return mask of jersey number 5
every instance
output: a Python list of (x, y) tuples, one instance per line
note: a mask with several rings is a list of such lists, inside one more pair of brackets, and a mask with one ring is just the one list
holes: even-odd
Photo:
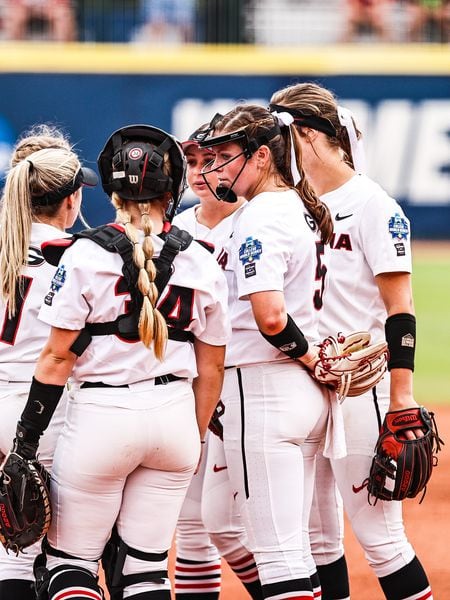
[(315, 280), (320, 282), (320, 288), (315, 291), (313, 300), (314, 306), (316, 310), (320, 310), (323, 305), (323, 295), (325, 283), (325, 278), (327, 271), (327, 267), (323, 264), (322, 260), (325, 250), (324, 244), (320, 242), (316, 242), (316, 257), (317, 261), (316, 263)]

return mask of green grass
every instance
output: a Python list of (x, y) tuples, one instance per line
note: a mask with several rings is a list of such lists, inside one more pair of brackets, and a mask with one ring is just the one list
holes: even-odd
[(438, 256), (429, 257), (419, 254), (414, 257), (413, 274), (413, 287), (415, 307), (417, 319), (417, 344), (414, 383), (416, 400), (421, 404), (427, 405), (437, 403), (450, 404), (450, 251)]

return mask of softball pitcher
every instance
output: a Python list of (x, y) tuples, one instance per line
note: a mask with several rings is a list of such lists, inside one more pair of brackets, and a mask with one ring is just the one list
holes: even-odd
[(381, 424), (386, 412), (417, 406), (413, 393), (415, 322), (411, 285), (410, 225), (400, 206), (379, 186), (363, 174), (363, 156), (351, 113), (339, 105), (331, 92), (316, 84), (306, 83), (291, 86), (274, 93), (271, 100), (271, 109), (290, 112), (300, 135), (306, 174), (313, 187), (334, 216), (334, 231), (331, 243), (330, 268), (333, 276), (324, 297), (324, 307), (320, 316), (320, 333), (325, 336), (336, 331), (369, 330), (374, 341), (387, 340), (390, 354), (389, 367), (390, 375), (368, 393), (355, 398), (347, 398), (343, 404), (347, 453), (345, 458), (331, 461), (331, 468), (321, 459), (316, 482), (316, 497), (311, 523), (311, 542), (322, 585), (323, 600), (344, 600), (350, 596), (342, 544), (341, 503), (335, 492), (336, 481), (348, 518), (385, 595), (388, 600), (430, 600), (432, 594), (426, 574), (405, 534), (401, 503), (382, 501), (369, 505), (364, 482), (369, 474), (372, 459)]
[(320, 594), (317, 574), (309, 552), (308, 535), (309, 508), (312, 495), (315, 453), (325, 434), (329, 407), (328, 391), (311, 379), (307, 366), (316, 360), (317, 352), (309, 342), (318, 339), (317, 326), (326, 269), (323, 263), (323, 245), (332, 235), (332, 223), (328, 210), (313, 193), (302, 176), (297, 134), (290, 126), (292, 120), (288, 114), (271, 115), (266, 109), (251, 105), (239, 105), (216, 124), (213, 135), (201, 142), (201, 147), (210, 147), (215, 153), (214, 165), (204, 170), (206, 182), (211, 173), (217, 173), (219, 180), (215, 193), (222, 200), (232, 202), (241, 196), (248, 200), (236, 224), (230, 244), (226, 270), (229, 284), (232, 337), (227, 349), (225, 380), (221, 398), (224, 405), (223, 428), (227, 471), (232, 485), (233, 497), (240, 510), (245, 527), (249, 549), (255, 556), (265, 598), (312, 598)]
[[(2, 417), (0, 421), (0, 463), (10, 449), (14, 436), (16, 423), (25, 405), (36, 362), (49, 333), (49, 326), (37, 319), (38, 313), (56, 268), (45, 261), (41, 251), (41, 243), (64, 235), (64, 230), (73, 226), (79, 212), (83, 184), (95, 185), (97, 178), (94, 172), (81, 166), (78, 158), (61, 132), (49, 126), (37, 126), (22, 136), (14, 150), (4, 192), (0, 228), (0, 271), (2, 275), (2, 295), (1, 306), (2, 322), (0, 338), (0, 388)], [(41, 544), (37, 544), (17, 557), (0, 547), (0, 600), (18, 599), (32, 600), (36, 597), (33, 588), (33, 563)], [(43, 437), (40, 449), (40, 461), (50, 469), (57, 437), (63, 424), (65, 405), (65, 394), (50, 426)]]
[[(51, 333), (38, 361), (27, 403), (17, 429), (23, 435), (16, 439), (19, 455), (23, 441), (38, 448), (39, 436), (46, 428), (69, 375), (73, 378), (66, 421), (55, 451), (51, 491), (53, 517), (44, 551), (36, 563), (36, 584), (41, 597), (56, 600), (71, 596), (102, 600), (97, 574), (101, 554), (111, 597), (170, 600), (170, 585), (167, 575), (167, 556), (182, 503), (200, 454), (200, 441), (204, 436), (222, 385), (224, 346), (229, 336), (226, 281), (212, 256), (189, 236), (174, 229), (170, 223), (185, 187), (185, 160), (179, 143), (158, 127), (134, 125), (113, 132), (98, 157), (103, 189), (110, 195), (117, 212), (117, 224), (85, 232), (84, 236), (46, 247), (48, 258), (62, 255), (39, 316), (51, 326)], [(159, 272), (169, 272), (163, 285), (156, 275), (156, 262)]]

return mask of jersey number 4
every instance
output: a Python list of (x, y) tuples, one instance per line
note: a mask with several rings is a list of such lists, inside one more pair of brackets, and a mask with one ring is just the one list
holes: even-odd
[[(192, 321), (192, 310), (194, 299), (194, 290), (176, 285), (167, 285), (167, 293), (157, 302), (157, 308), (164, 317), (169, 326), (178, 329), (187, 329)], [(120, 277), (117, 283), (115, 291), (115, 296), (129, 294), (126, 281), (124, 277)], [(125, 304), (125, 312), (129, 312), (130, 308), (130, 300), (128, 299)]]

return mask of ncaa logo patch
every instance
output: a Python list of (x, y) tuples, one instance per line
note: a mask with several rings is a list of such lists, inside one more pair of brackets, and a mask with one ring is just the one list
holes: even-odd
[(389, 232), (393, 239), (399, 239), (397, 240), (407, 239), (409, 232), (409, 228), (407, 220), (398, 213), (396, 213), (388, 220), (388, 226)]
[(239, 260), (245, 265), (259, 259), (259, 258), (262, 253), (262, 245), (260, 241), (251, 237), (247, 237), (245, 242), (241, 246), (239, 250)]
[(142, 149), (138, 147), (133, 147), (135, 148), (130, 149), (129, 154), (129, 158), (133, 160), (139, 160), (143, 155), (143, 151)]

